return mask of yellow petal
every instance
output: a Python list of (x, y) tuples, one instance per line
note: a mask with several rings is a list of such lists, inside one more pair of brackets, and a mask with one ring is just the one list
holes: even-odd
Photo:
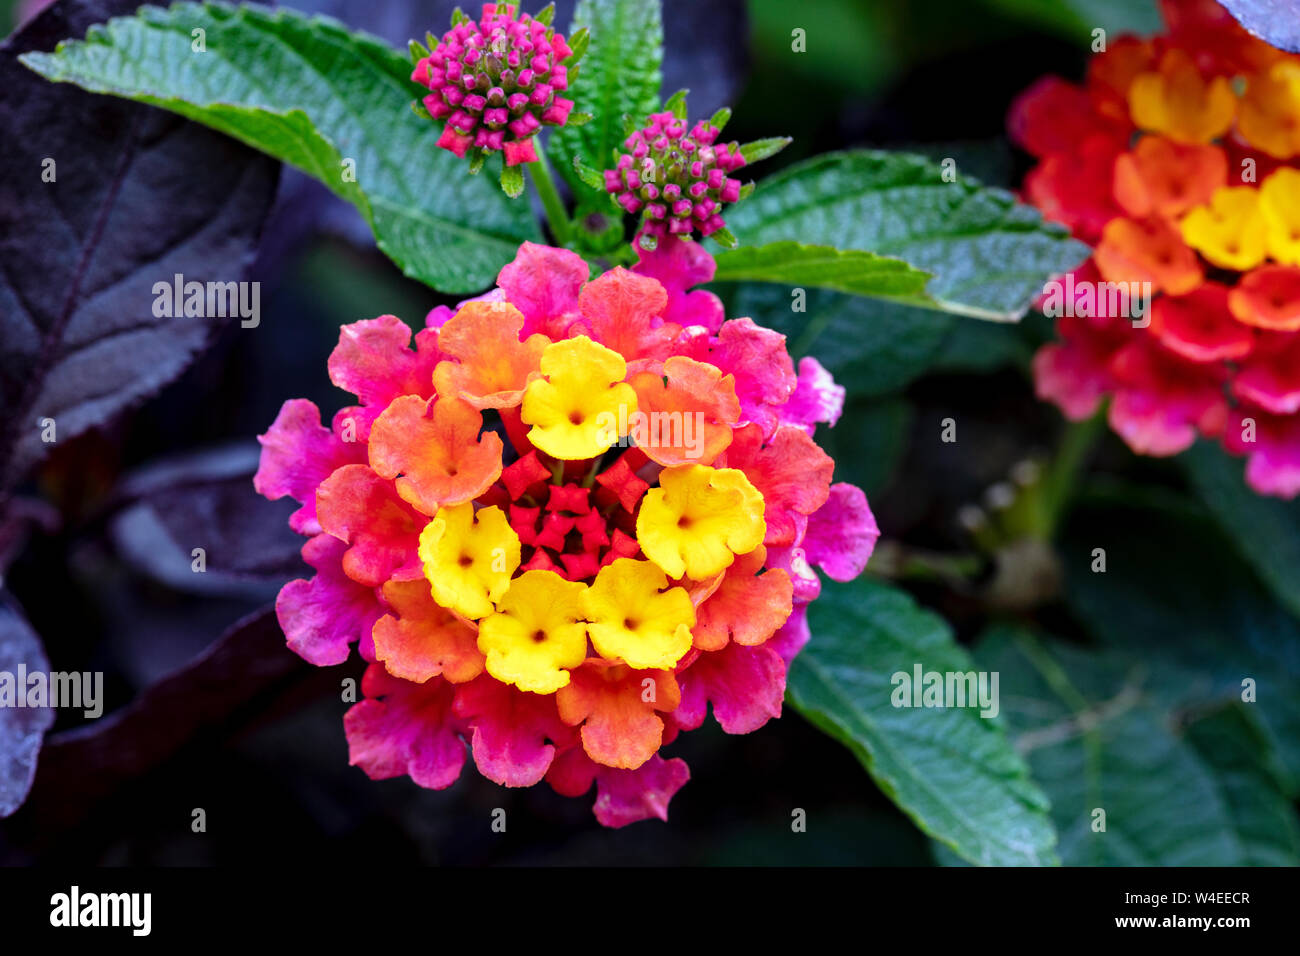
[(1267, 247), (1272, 258), (1280, 264), (1289, 265), (1300, 265), (1300, 171), (1285, 167), (1275, 171), (1264, 180), (1259, 189), (1260, 206), (1266, 223)]
[(455, 506), (440, 508), (420, 536), (418, 552), (435, 601), (439, 604), (472, 619), (481, 618), (493, 612), (493, 603), (501, 598), (509, 588), (511, 576), (521, 561), (519, 537), (507, 522), (504, 512), (495, 506), (480, 509), (476, 515), (472, 502), (466, 502)]
[(578, 666), (586, 659), (587, 633), (583, 596), (587, 589), (583, 584), (566, 580), (553, 571), (533, 569), (514, 579), (504, 597), (497, 603), (498, 611), (481, 620), (477, 646), (486, 656), (486, 668), (493, 677), (531, 693), (550, 694), (569, 683), (569, 670)]
[(582, 336), (548, 345), (541, 355), (541, 371), (544, 377), (531, 381), (524, 392), (521, 416), (523, 421), (532, 426), (527, 437), (538, 449), (555, 458), (566, 460), (579, 460), (597, 457), (627, 432), (626, 424), (637, 410), (637, 397), (631, 386), (622, 381), (628, 372), (622, 355)]
[(695, 622), (694, 608), (686, 589), (675, 587), (662, 591), (669, 581), (663, 571), (651, 562), (621, 557), (600, 570), (584, 598), (589, 634), (598, 653), (607, 659), (620, 659), (635, 669), (670, 669), (690, 650), (692, 643), (691, 628)]
[(688, 577), (699, 580), (720, 573), (733, 562), (735, 555), (748, 553), (761, 544), (766, 533), (763, 498), (740, 470), (694, 465), (666, 468), (660, 475), (660, 487), (646, 492), (637, 521), (637, 537), (644, 554), (673, 578)]
[(1180, 223), (1184, 240), (1211, 262), (1222, 267), (1239, 271), (1249, 270), (1264, 260), (1266, 252), (1266, 224), (1260, 206), (1258, 191), (1250, 187), (1223, 187), (1214, 192), (1210, 206), (1199, 206), (1189, 212)]

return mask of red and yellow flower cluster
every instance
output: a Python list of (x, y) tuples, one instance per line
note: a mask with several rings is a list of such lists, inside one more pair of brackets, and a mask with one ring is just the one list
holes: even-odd
[[(1282, 52), (1249, 35), (1213, 0), (1164, 0), (1167, 31), (1151, 40), (1123, 37), (1091, 60), (1084, 88), (1049, 76), (1024, 93), (1011, 109), (1010, 128), (1017, 141), (1041, 160), (1023, 185), (1028, 199), (1096, 247), (1093, 257), (1065, 285), (1090, 301), (1069, 304), (1058, 326), (1059, 341), (1042, 349), (1034, 362), (1038, 394), (1055, 402), (1072, 419), (1088, 418), (1108, 395), (1111, 427), (1138, 453), (1169, 456), (1185, 449), (1200, 435), (1219, 438), (1229, 452), (1247, 457), (1246, 480), (1259, 493), (1291, 498), (1300, 492), (1300, 57)], [(1093, 294), (1099, 283), (1149, 283), (1154, 296), (1149, 313), (1136, 322), (1107, 310), (1119, 299)]]
[(804, 609), (821, 589), (814, 565), (841, 581), (861, 573), (879, 532), (862, 491), (832, 481), (833, 462), (813, 441), (815, 426), (837, 420), (845, 394), (813, 358), (792, 364), (782, 336), (743, 317), (726, 321), (718, 298), (690, 287), (712, 279), (714, 262), (698, 244), (668, 238), (630, 270), (619, 268), (592, 280), (588, 264), (571, 252), (526, 243), (490, 293), (453, 309), (436, 308), (416, 336), (393, 315), (346, 325), (329, 362), (330, 379), (359, 399), (323, 427), (315, 404), (290, 400), (264, 437), (256, 488), (270, 499), (290, 496), (302, 504), (290, 519), (316, 576), (285, 585), (276, 608), (290, 647), (314, 665), (340, 664), (354, 643), (368, 662), (361, 701), (344, 718), (352, 762), (377, 779), (407, 774), (423, 787), (444, 788), (458, 779), (468, 746), (481, 773), (504, 786), (529, 786), (546, 779), (559, 793), (577, 796), (597, 786), (596, 817), (610, 827), (666, 813), (668, 801), (689, 776), (684, 761), (659, 755), (680, 731), (700, 727), (709, 705), (727, 733), (749, 733), (780, 713), (788, 663), (809, 638)]

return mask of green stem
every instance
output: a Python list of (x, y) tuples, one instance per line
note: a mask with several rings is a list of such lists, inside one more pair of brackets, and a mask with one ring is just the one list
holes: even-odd
[(1050, 540), (1055, 535), (1066, 508), (1073, 496), (1080, 476), (1094, 446), (1104, 430), (1105, 422), (1104, 414), (1100, 411), (1085, 421), (1072, 424), (1067, 427), (1056, 455), (1049, 467), (1042, 483), (1042, 511), (1045, 537)]
[(537, 161), (525, 164), (531, 179), (539, 194), (550, 230), (556, 242), (562, 246), (568, 246), (571, 239), (571, 223), (555, 183), (551, 169), (542, 146), (535, 136), (535, 146), (538, 157)]

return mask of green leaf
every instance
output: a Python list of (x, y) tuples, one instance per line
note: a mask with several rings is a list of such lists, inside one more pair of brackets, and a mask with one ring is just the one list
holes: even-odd
[(773, 137), (747, 143), (740, 147), (740, 151), (747, 163), (754, 163), (771, 157), (780, 152), (792, 142), (791, 137)]
[(981, 718), (975, 709), (894, 707), (891, 675), (900, 671), (910, 674), (918, 663), (925, 671), (964, 672), (973, 669), (968, 656), (939, 617), (916, 606), (908, 595), (865, 577), (848, 584), (828, 584), (810, 608), (811, 641), (792, 664), (788, 683), (790, 702), (811, 721), (848, 746), (883, 790), (921, 829), (973, 862), (989, 865), (1055, 864), (1054, 837), (1045, 797), (1029, 779), (1027, 767), (992, 720)]
[(726, 249), (733, 249), (738, 245), (738, 241), (732, 232), (728, 229), (724, 227), (716, 230), (712, 235), (713, 241)]
[(604, 183), (600, 172), (584, 164), (579, 157), (574, 157), (573, 162), (574, 169), (581, 181), (594, 189), (603, 189)]
[(501, 188), (506, 195), (513, 199), (522, 195), (524, 190), (524, 180), (523, 169), (521, 165), (511, 166), (503, 166), (500, 178)]
[(625, 115), (636, 129), (659, 106), (663, 35), (659, 0), (578, 0), (571, 29), (588, 28), (591, 43), (583, 60), (583, 71), (579, 79), (570, 85), (569, 93), (577, 111), (592, 113), (594, 120), (582, 127), (562, 127), (553, 134), (548, 147), (556, 159), (556, 166), (576, 191), (586, 192), (588, 187), (577, 176), (571, 163), (575, 157), (596, 170), (611, 168), (613, 151), (626, 136), (621, 127)]
[[(1295, 865), (1298, 847), (1295, 813), (1278, 787), (1270, 746), (1245, 716), (1250, 705), (1225, 705), (1189, 723), (1148, 687), (1157, 662), (1142, 663), (1050, 642), (1022, 629), (1000, 627), (983, 636), (974, 651), (977, 664), (1000, 674), (1002, 717), (1018, 748), (1029, 760), (1034, 777), (1050, 795), (1062, 862), (1071, 865), (1187, 866), (1198, 865)], [(1105, 831), (1095, 829), (1098, 809), (1104, 811)]]
[(689, 93), (689, 89), (681, 89), (672, 95), (665, 103), (663, 107), (664, 111), (671, 112), (677, 119), (684, 120), (687, 118), (687, 96)]
[(1180, 457), (1192, 484), (1225, 533), (1233, 539), (1242, 558), (1253, 567), (1281, 603), (1300, 617), (1300, 501), (1286, 501), (1257, 494), (1244, 481), (1242, 460), (1230, 457), (1217, 445), (1202, 441)]
[[(437, 147), (438, 126), (411, 116), (405, 105), (422, 89), (410, 81), (409, 59), (371, 36), (352, 33), (334, 20), (256, 6), (184, 3), (165, 9), (144, 6), (135, 17), (115, 18), (80, 41), (62, 42), (53, 54), (27, 53), (24, 64), (50, 79), (159, 106), (214, 128), (310, 173), (362, 212), (374, 231), (379, 246), (410, 276), (449, 293), (474, 292), (489, 285), (523, 240), (541, 238), (528, 204), (510, 203), (491, 180), (469, 177), (465, 162)], [(193, 52), (191, 30), (204, 30), (206, 52)]]
[(928, 301), (923, 291), (930, 274), (915, 269), (904, 261), (858, 250), (842, 250), (827, 246), (807, 245), (792, 241), (781, 241), (758, 246), (746, 246), (718, 254), (715, 281), (752, 281), (781, 283), (798, 287), (808, 286), (918, 304)]
[(572, 33), (568, 40), (572, 54), (563, 61), (565, 65), (572, 65), (578, 63), (585, 55), (590, 43), (590, 30), (584, 27)]
[[(1126, 487), (1110, 492), (1087, 491), (1066, 526), (1062, 546), (1068, 601), (1090, 631), (1101, 643), (1150, 667), (1149, 688), (1176, 707), (1207, 708), (1242, 699), (1244, 680), (1253, 682), (1256, 700), (1244, 708), (1249, 719), (1270, 739), (1278, 757), (1288, 795), (1300, 794), (1300, 621), (1272, 600), (1253, 569), (1240, 560), (1235, 546), (1196, 503), (1166, 496), (1139, 503)], [(1106, 571), (1093, 571), (1097, 547), (1105, 551)]]
[(1081, 44), (1092, 42), (1094, 29), (1103, 28), (1111, 38), (1128, 33), (1149, 35), (1162, 31), (1164, 27), (1158, 3), (1154, 0), (987, 0), (993, 5), (1043, 29), (1048, 29)]
[(717, 131), (722, 131), (729, 122), (732, 116), (732, 110), (726, 106), (714, 113), (709, 122)]
[[(728, 224), (746, 247), (784, 241), (875, 253), (904, 260), (916, 269), (934, 274), (926, 289), (929, 307), (982, 318), (1013, 321), (1022, 317), (1047, 280), (1078, 265), (1089, 253), (1086, 246), (1069, 238), (1064, 228), (1044, 221), (1036, 209), (1019, 203), (1006, 190), (987, 188), (964, 176), (945, 183), (942, 168), (921, 156), (864, 150), (827, 154), (797, 165), (761, 183), (753, 196), (728, 215)], [(726, 255), (719, 256), (719, 271), (726, 267)]]

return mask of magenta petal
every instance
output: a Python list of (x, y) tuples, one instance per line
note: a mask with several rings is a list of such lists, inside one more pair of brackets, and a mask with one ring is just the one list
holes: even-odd
[(850, 581), (862, 573), (872, 553), (880, 532), (863, 491), (850, 483), (832, 484), (827, 502), (811, 516), (803, 540), (803, 547), (807, 561), (818, 566), (835, 581)]
[(762, 646), (777, 652), (788, 666), (809, 641), (811, 636), (807, 618), (807, 603), (795, 603), (791, 614), (784, 625), (767, 641)]
[(385, 407), (398, 395), (419, 394), (427, 398), (433, 394), (432, 369), (444, 357), (437, 347), (437, 332), (430, 329), (421, 330), (416, 337), (416, 351), (410, 350), (411, 328), (395, 315), (386, 315), (373, 319), (355, 322), (342, 327), (338, 344), (329, 357), (328, 368), (331, 381), (337, 386), (356, 395), (363, 405)]
[(290, 516), (290, 526), (298, 534), (317, 535), (321, 529), (316, 517), (316, 487), (340, 466), (366, 461), (366, 450), (364, 444), (344, 442), (322, 424), (316, 404), (304, 399), (294, 399), (284, 403), (274, 423), (258, 440), (262, 447), (258, 470), (253, 479), (255, 491), (273, 501), (287, 495), (303, 505)]
[(393, 678), (379, 665), (371, 665), (362, 683), (367, 698), (349, 709), (344, 718), (344, 728), (349, 747), (349, 763), (364, 770), (371, 779), (385, 779), (408, 774), (417, 785), (433, 789), (445, 789), (457, 780), (465, 760), (465, 746), (458, 734), (450, 712), (453, 694), (452, 686), (437, 677), (422, 685)]
[(597, 777), (597, 796), (594, 807), (595, 816), (602, 825), (615, 829), (651, 817), (667, 821), (669, 803), (674, 795), (690, 778), (689, 770), (685, 762), (678, 757), (667, 761), (657, 754), (635, 770), (604, 769)]
[(740, 402), (743, 422), (754, 422), (760, 426), (765, 439), (771, 436), (780, 423), (780, 411), (789, 401), (797, 383), (794, 367), (786, 348), (785, 336), (772, 330), (758, 326), (750, 318), (737, 318), (723, 323), (716, 339), (702, 334), (683, 336), (679, 343), (684, 353), (698, 360), (707, 362), (734, 376), (737, 396)]
[(721, 300), (715, 295), (705, 290), (688, 291), (691, 287), (712, 281), (717, 267), (711, 255), (698, 243), (670, 236), (660, 240), (655, 250), (647, 252), (638, 241), (635, 246), (639, 261), (631, 271), (658, 280), (667, 292), (668, 300), (662, 316), (663, 320), (683, 327), (702, 326), (711, 333), (717, 333), (726, 315)]
[(750, 647), (732, 643), (719, 651), (703, 653), (680, 677), (681, 703), (673, 716), (684, 729), (694, 729), (702, 723), (707, 703), (712, 703), (714, 715), (725, 732), (732, 734), (749, 733), (761, 727), (769, 720), (780, 716), (785, 689), (786, 663), (778, 653), (765, 645)]
[(341, 663), (347, 659), (350, 644), (360, 641), (363, 658), (374, 659), (372, 628), (384, 612), (372, 589), (358, 584), (343, 574), (342, 559), (349, 546), (331, 535), (320, 534), (306, 541), (302, 549), (303, 559), (318, 571), (311, 580), (297, 579), (289, 582), (281, 589), (276, 602), (277, 617), (287, 640), (288, 647), (311, 664), (325, 666)]
[(819, 596), (821, 588), (821, 580), (809, 562), (802, 547), (771, 546), (767, 550), (766, 566), (770, 568), (780, 568), (790, 576), (793, 587), (793, 599), (796, 605), (809, 603)]
[(565, 337), (569, 328), (578, 317), (578, 293), (590, 276), (590, 267), (581, 257), (571, 251), (525, 242), (512, 262), (503, 267), (498, 278), (498, 284), (506, 299), (522, 312), (525, 317), (521, 338), (539, 332), (557, 340)]
[(473, 729), (471, 744), (475, 763), (484, 776), (503, 786), (524, 787), (537, 783), (546, 775), (555, 753), (555, 747), (546, 741), (565, 741), (572, 736), (572, 731), (560, 721), (553, 695), (540, 695), (523, 692), (486, 676), (458, 687), (455, 708), (458, 716), (465, 719)]
[(813, 357), (804, 357), (799, 361), (797, 386), (781, 413), (783, 422), (798, 425), (810, 435), (814, 434), (816, 423), (826, 423), (834, 427), (842, 412), (847, 389), (836, 384), (831, 374)]

